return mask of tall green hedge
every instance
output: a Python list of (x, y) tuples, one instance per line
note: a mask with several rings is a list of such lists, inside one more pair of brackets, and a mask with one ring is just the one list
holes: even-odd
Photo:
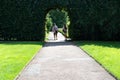
[(45, 31), (44, 26), (44, 19), (45, 13), (43, 12), (45, 12), (43, 8), (41, 10), (41, 8), (36, 6), (37, 3), (34, 1), (28, 0), (30, 1), (16, 0), (2, 0), (4, 1), (0, 1), (0, 5), (3, 7), (0, 7), (1, 12), (0, 15), (1, 23), (0, 21), (1, 25), (0, 24), (1, 28), (1, 31), (0, 29), (1, 34), (0, 39), (3, 40), (16, 40), (25, 41), (29, 41), (36, 40), (34, 41), (44, 40)]
[(98, 0), (92, 1), (94, 0), (80, 0), (80, 3), (78, 2), (80, 5), (78, 5), (77, 4), (76, 9), (71, 9), (71, 14), (74, 16), (70, 16), (71, 18), (70, 35), (70, 37), (74, 40), (108, 40), (112, 41), (115, 40), (120, 41), (120, 4), (119, 6), (120, 2), (119, 0)]
[(120, 1), (118, 0), (0, 0), (0, 40), (26, 40), (30, 41), (33, 40), (37, 41), (44, 40), (45, 32), (45, 19), (47, 12), (51, 10), (52, 9), (58, 8), (60, 9), (65, 8), (68, 12), (70, 18), (71, 24), (70, 22), (69, 33), (70, 37), (74, 40), (115, 40), (120, 41)]

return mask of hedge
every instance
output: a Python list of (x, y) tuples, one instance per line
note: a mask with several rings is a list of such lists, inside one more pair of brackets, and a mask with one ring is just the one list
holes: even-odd
[(70, 38), (72, 38), (74, 40), (109, 40), (114, 41), (112, 40), (120, 41), (120, 5), (120, 1), (118, 0), (75, 0), (77, 1), (72, 0), (0, 0), (0, 40), (16, 40), (31, 41), (31, 40), (38, 41), (43, 41), (45, 36), (45, 18), (48, 11), (57, 8), (61, 9), (63, 8), (67, 10), (70, 18), (71, 23), (69, 28), (69, 32)]

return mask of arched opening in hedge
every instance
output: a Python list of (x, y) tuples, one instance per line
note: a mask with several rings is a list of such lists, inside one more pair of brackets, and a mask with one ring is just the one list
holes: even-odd
[[(50, 30), (51, 32), (53, 24), (54, 23), (56, 23), (59, 29), (59, 32), (63, 33), (62, 30), (63, 25), (66, 25), (69, 30), (69, 28), (70, 22), (69, 14), (66, 8), (51, 8), (46, 10), (47, 14), (46, 12), (46, 16), (45, 20), (46, 18), (45, 25), (45, 32), (46, 30), (48, 34)], [(68, 29), (68, 33), (69, 31)]]
[(115, 40), (120, 41), (120, 23), (119, 25), (120, 19), (118, 19), (120, 13), (119, 6), (119, 0), (110, 0), (112, 1), (107, 0), (103, 1), (99, 0), (95, 1), (87, 0), (75, 0), (77, 1), (71, 0), (26, 0), (22, 1), (14, 0), (11, 1), (7, 0), (8, 1), (3, 0), (0, 4), (0, 40), (8, 40), (27, 41), (43, 41), (45, 37), (45, 18), (47, 13), (52, 9), (58, 8), (61, 9), (65, 8), (67, 11), (70, 18), (70, 21), (71, 23), (69, 27), (69, 36), (74, 40), (108, 40), (110, 41)]

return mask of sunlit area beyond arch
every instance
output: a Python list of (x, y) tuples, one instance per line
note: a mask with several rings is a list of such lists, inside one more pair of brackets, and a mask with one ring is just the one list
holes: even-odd
[[(62, 35), (64, 36), (63, 27), (65, 24), (67, 28), (67, 36), (70, 36), (68, 35), (69, 31), (68, 29), (70, 24), (70, 20), (67, 10), (63, 9), (61, 9), (55, 8), (57, 9), (53, 9), (49, 10), (47, 14), (46, 15), (45, 29), (46, 33), (46, 38), (48, 35), (50, 31), (52, 34), (52, 29), (54, 22), (58, 27), (58, 33), (59, 31), (58, 36), (59, 34)], [(63, 39), (61, 36), (59, 39), (59, 41), (61, 37), (62, 38)], [(60, 34), (60, 33), (61, 33), (62, 34)]]

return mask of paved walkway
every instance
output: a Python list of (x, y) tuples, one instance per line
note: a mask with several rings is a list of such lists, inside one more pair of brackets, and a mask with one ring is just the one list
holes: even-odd
[(52, 33), (50, 33), (49, 40), (45, 45), (38, 53), (34, 58), (28, 65), (21, 73), (16, 80), (115, 80), (112, 76), (105, 71), (95, 60), (90, 57), (78, 47), (76, 46), (71, 42), (66, 42), (65, 43), (64, 38), (59, 32), (58, 38), (59, 39), (55, 41), (54, 42)]

